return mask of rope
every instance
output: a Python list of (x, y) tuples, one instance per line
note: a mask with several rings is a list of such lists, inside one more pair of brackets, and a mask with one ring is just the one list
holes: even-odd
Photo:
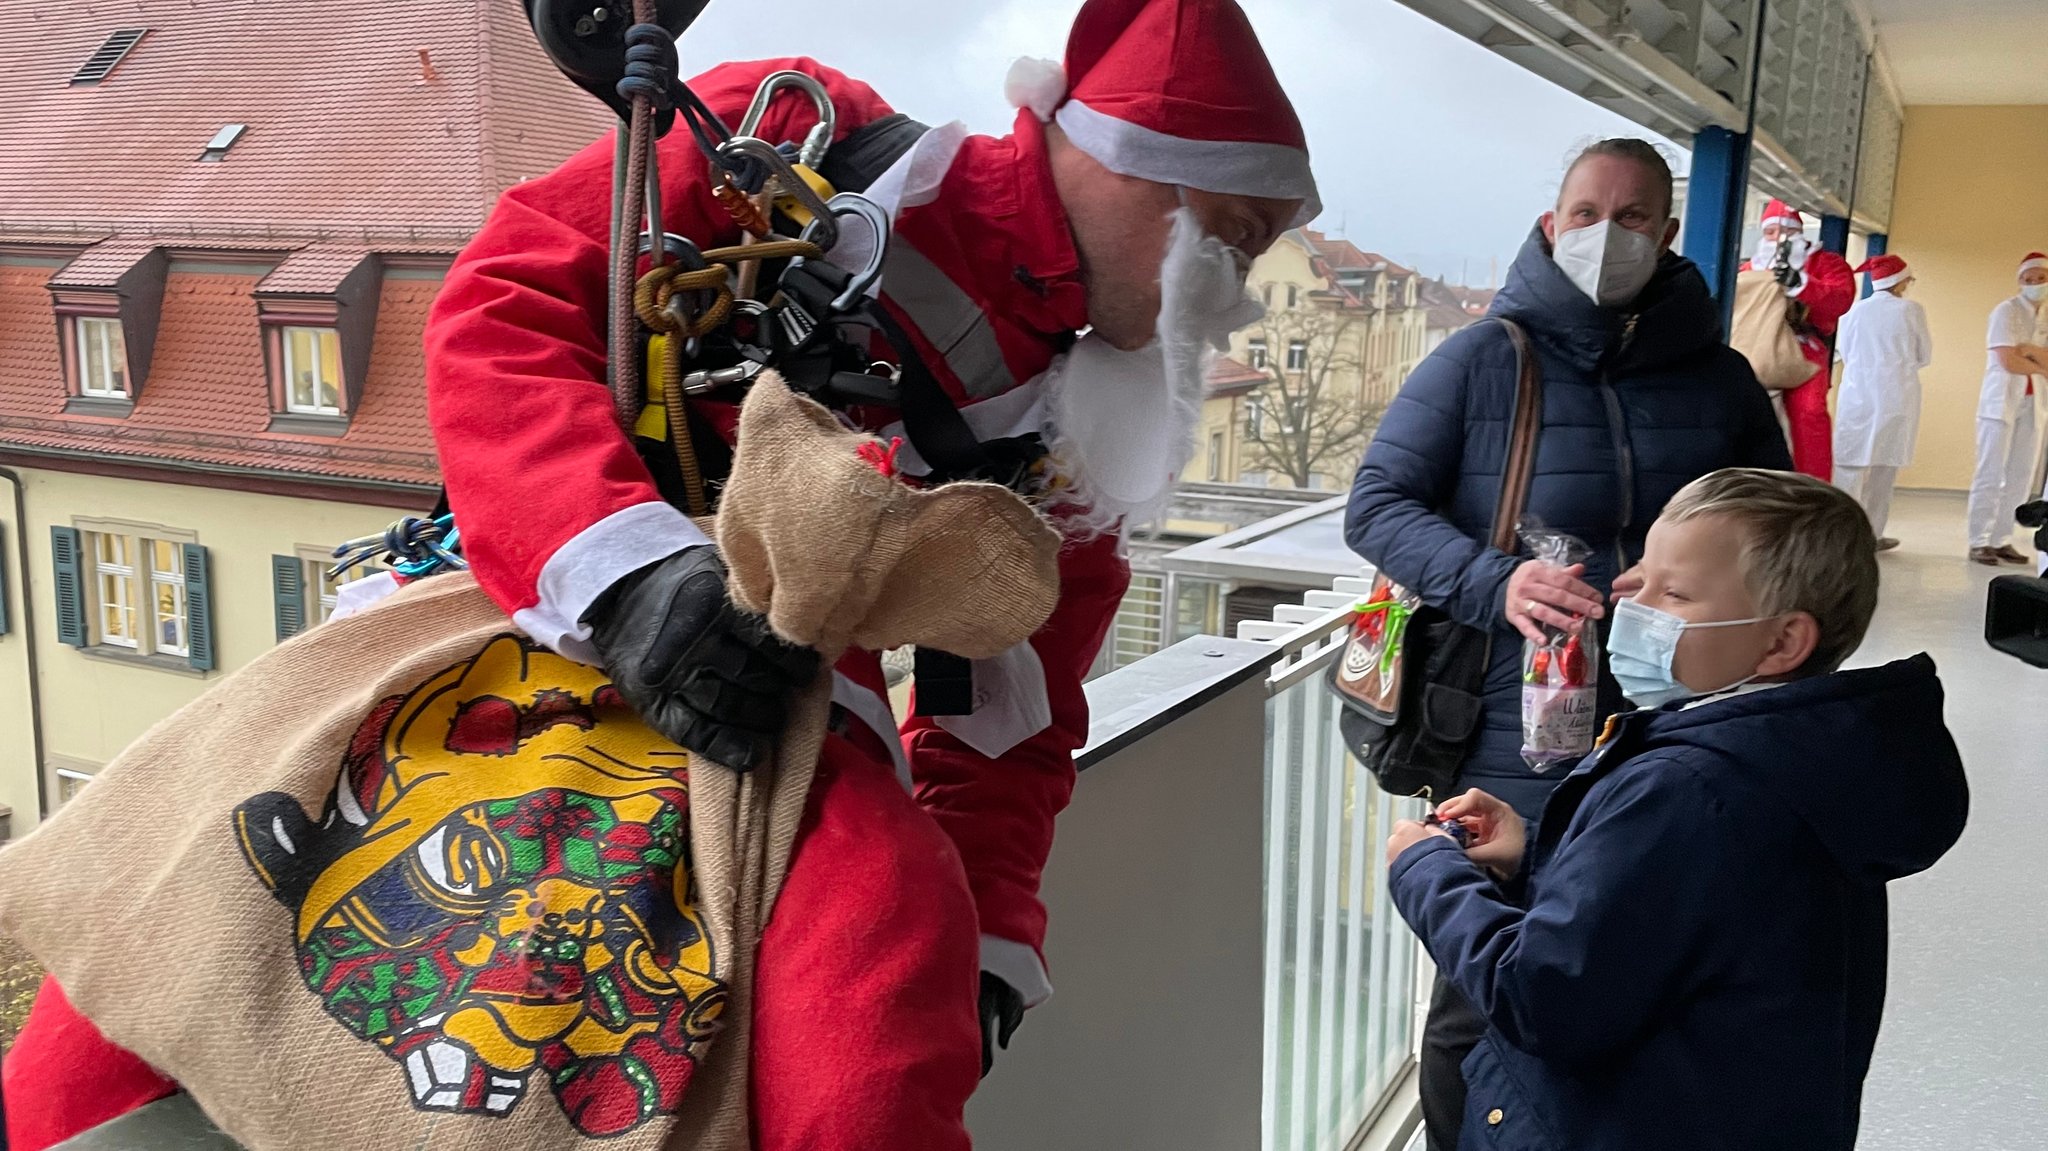
[[(615, 412), (622, 426), (631, 433), (644, 402), (644, 388), (633, 367), (638, 361), (635, 297), (639, 231), (646, 209), (646, 179), (655, 139), (656, 100), (665, 98), (673, 82), (674, 44), (655, 22), (655, 0), (632, 0), (635, 25), (627, 30), (628, 75), (619, 82), (618, 91), (631, 102), (631, 116), (623, 130), (628, 133), (627, 166), (616, 233), (611, 240), (613, 298), (610, 302), (610, 355)], [(667, 42), (668, 83), (662, 83), (660, 42)]]

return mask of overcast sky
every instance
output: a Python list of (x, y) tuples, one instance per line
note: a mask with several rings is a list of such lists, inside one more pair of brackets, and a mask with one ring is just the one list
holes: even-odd
[[(1650, 135), (1635, 125), (1522, 70), (1391, 0), (1242, 0), (1304, 121), (1326, 210), (1317, 226), (1428, 272), (1484, 284), (1496, 257), (1503, 269), (1555, 192), (1565, 159), (1574, 146), (1606, 134)], [(1023, 54), (1059, 59), (1078, 0), (784, 0), (765, 6), (733, 0), (715, 0), (681, 42), (686, 74), (722, 60), (808, 54), (869, 82), (898, 109), (933, 124), (959, 118), (976, 131), (1003, 135), (1015, 116), (1001, 95), (1009, 62)]]

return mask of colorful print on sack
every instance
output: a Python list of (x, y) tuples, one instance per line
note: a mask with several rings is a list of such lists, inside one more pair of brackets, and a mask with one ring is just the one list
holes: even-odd
[(261, 793), (235, 809), (236, 830), (246, 858), (262, 881), (295, 916), (300, 975), (331, 1016), (400, 1063), (415, 1107), (504, 1116), (538, 1079), (580, 1133), (614, 1136), (676, 1109), (727, 1003), (688, 878), (687, 755), (639, 720), (600, 672), (508, 635), (495, 638), (477, 657), (377, 706), (355, 733), (317, 824), (287, 793)]

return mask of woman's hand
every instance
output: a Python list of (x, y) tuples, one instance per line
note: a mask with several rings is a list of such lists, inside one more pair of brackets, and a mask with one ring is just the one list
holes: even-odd
[(1453, 840), (1447, 831), (1414, 820), (1398, 820), (1387, 842), (1386, 863), (1390, 868), (1398, 857), (1409, 848), (1433, 835)]
[(1531, 559), (1514, 570), (1508, 582), (1505, 599), (1505, 618), (1532, 643), (1543, 644), (1549, 639), (1542, 630), (1544, 624), (1562, 631), (1570, 631), (1584, 618), (1600, 618), (1606, 613), (1597, 591), (1581, 579), (1585, 569), (1581, 563), (1562, 568)]
[(1435, 814), (1442, 821), (1457, 820), (1467, 833), (1466, 852), (1468, 858), (1503, 878), (1511, 878), (1521, 867), (1526, 845), (1526, 824), (1516, 811), (1505, 802), (1481, 790), (1472, 789), (1439, 805)]
[(1613, 583), (1609, 602), (1617, 603), (1624, 599), (1631, 598), (1642, 590), (1646, 582), (1640, 563), (1617, 577)]

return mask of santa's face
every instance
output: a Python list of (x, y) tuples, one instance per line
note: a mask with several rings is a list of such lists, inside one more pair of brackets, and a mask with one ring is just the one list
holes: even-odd
[(1762, 237), (1765, 243), (1775, 246), (1790, 236), (1795, 236), (1799, 233), (1789, 231), (1778, 224), (1774, 223), (1763, 226)]

